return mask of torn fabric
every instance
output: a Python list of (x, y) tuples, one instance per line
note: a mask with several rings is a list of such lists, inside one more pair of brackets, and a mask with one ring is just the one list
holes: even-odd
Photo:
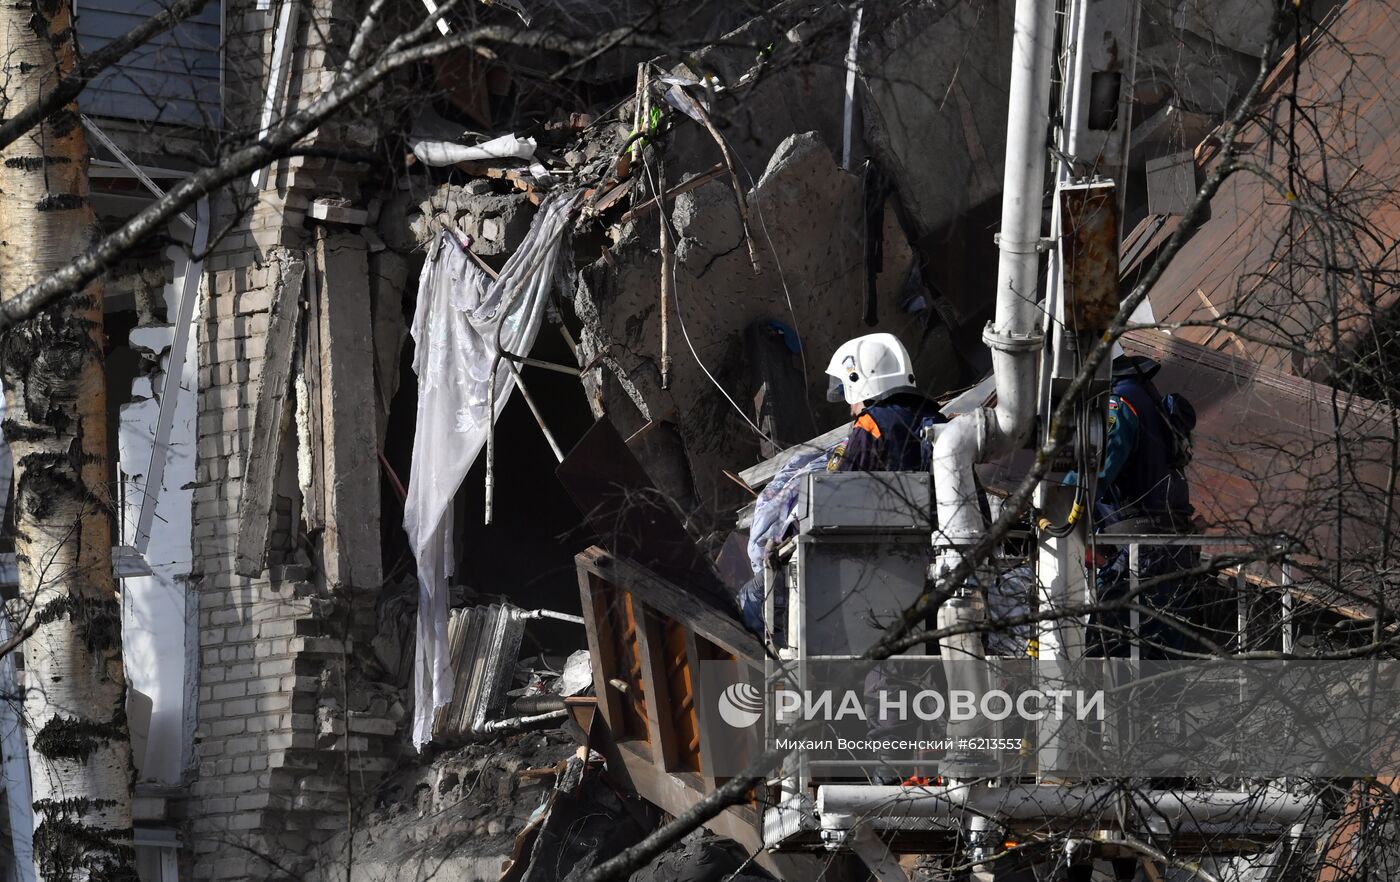
[[(414, 447), (403, 523), (417, 562), (419, 589), (415, 667), (414, 745), (419, 748), (431, 740), (435, 711), (452, 700), (448, 642), (448, 594), (454, 559), (452, 543), (452, 500), (486, 441), (489, 425), (489, 379), (498, 341), (502, 350), (522, 356), (530, 351), (544, 314), (578, 193), (552, 198), (539, 210), (523, 243), (507, 262), (498, 279), (492, 281), (457, 243), (444, 236), (435, 240), (421, 274), (417, 306), (411, 330), (415, 345), (413, 368), (419, 381)], [(496, 417), (515, 386), (509, 370), (501, 366), (496, 377)]]

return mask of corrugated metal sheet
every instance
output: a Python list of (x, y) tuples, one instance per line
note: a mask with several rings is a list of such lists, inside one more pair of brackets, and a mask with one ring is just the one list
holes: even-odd
[[(163, 124), (201, 127), (218, 124), (221, 117), (220, 91), (222, 2), (211, 0), (199, 14), (129, 53), (122, 61), (98, 75), (80, 97), (79, 106), (88, 115)], [(75, 0), (76, 23), (80, 52), (91, 53), (124, 34), (163, 7), (157, 0)]]
[[(1340, 223), (1322, 225), (1259, 176), (1246, 170), (1229, 177), (1210, 206), (1210, 217), (1172, 262), (1149, 295), (1158, 322), (1186, 323), (1172, 331), (1177, 337), (1278, 370), (1313, 377), (1324, 377), (1317, 354), (1334, 352), (1332, 319), (1336, 313), (1342, 337), (1365, 330), (1378, 308), (1390, 307), (1400, 280), (1400, 249), (1394, 249), (1400, 225), (1400, 9), (1388, 3), (1350, 2), (1309, 39), (1300, 62), (1290, 52), (1271, 75), (1266, 96), (1267, 119), (1249, 124), (1239, 136), (1247, 160), (1286, 184), (1289, 180), (1289, 130), (1297, 149), (1292, 187), (1307, 201), (1325, 204)], [(1176, 229), (1175, 217), (1166, 225), (1151, 216), (1125, 242), (1126, 273), (1152, 257)], [(1353, 255), (1360, 257), (1378, 300), (1370, 304), (1352, 281)], [(1293, 127), (1286, 102), (1297, 64), (1299, 123)], [(1219, 159), (1203, 147), (1196, 159), (1204, 174)]]

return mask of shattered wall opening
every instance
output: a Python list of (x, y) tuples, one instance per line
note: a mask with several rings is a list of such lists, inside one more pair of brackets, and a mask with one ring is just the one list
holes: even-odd
[[(486, 457), (478, 457), (455, 495), (454, 512), (456, 567), (453, 607), (504, 600), (526, 609), (542, 608), (577, 613), (579, 596), (572, 555), (592, 541), (576, 509), (554, 474), (556, 459), (528, 405), (517, 395), (503, 406), (496, 424), (495, 483), (492, 524), (484, 524)], [(575, 375), (526, 366), (521, 370), (546, 426), (566, 451), (594, 422)], [(416, 607), (413, 557), (402, 527), (403, 503), (386, 472), (381, 483), (385, 515), (382, 527), (386, 589), (405, 599), (397, 619), (400, 629), (412, 628), (406, 612)], [(412, 369), (414, 345), (411, 339), (404, 342), (397, 388), (390, 407), (383, 455), (401, 482), (411, 472), (419, 381)], [(546, 620), (531, 626), (527, 639), (549, 654), (566, 655), (582, 643), (577, 627)], [(561, 365), (573, 364), (574, 357), (560, 332), (546, 323), (531, 354), (534, 359)], [(416, 289), (411, 282), (403, 293), (406, 313), (413, 314)], [(411, 629), (402, 632), (411, 642)], [(402, 650), (385, 648), (391, 655)]]

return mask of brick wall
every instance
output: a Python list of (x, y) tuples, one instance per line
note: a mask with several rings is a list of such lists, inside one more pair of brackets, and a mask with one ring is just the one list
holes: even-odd
[[(370, 655), (378, 548), (359, 549), (375, 566), (343, 570), (373, 584), (351, 584), (351, 575), (327, 577), (318, 542), (346, 512), (327, 512), (321, 529), (307, 529), (298, 488), (294, 432), (290, 432), (273, 510), (284, 523), (275, 526), (267, 571), (254, 578), (235, 572), (242, 492), (265, 358), (270, 306), (287, 258), (304, 260), (310, 272), (317, 270), (317, 231), (307, 226), (306, 209), (312, 199), (327, 196), (363, 203), (359, 180), (321, 159), (286, 161), (270, 178), (256, 207), (205, 261), (209, 284), (198, 330), (200, 387), (193, 531), (193, 583), (199, 598), (198, 770), (185, 808), (187, 848), (196, 880), (300, 878), (322, 859), (315, 849), (351, 822), (350, 808), (393, 764), (404, 707), (395, 688), (375, 682), (363, 672), (359, 658)], [(293, 95), (319, 89), (336, 53), (322, 41), (348, 32), (339, 21), (341, 2), (317, 0), (303, 9)], [(231, 4), (229, 22), (241, 22), (243, 43), (270, 51), (272, 18)], [(366, 507), (377, 537), (377, 474), (348, 476), (325, 473), (322, 479), (338, 488), (350, 477), (373, 489), (345, 502)], [(314, 445), (372, 445), (350, 459), (373, 462), (374, 428), (367, 433), (311, 438)], [(357, 231), (336, 229), (337, 249), (369, 249)], [(226, 198), (216, 202), (215, 230), (227, 223), (235, 206)], [(327, 399), (372, 399), (373, 389), (339, 389)], [(304, 377), (313, 394), (322, 393), (326, 375)], [(345, 457), (324, 456), (322, 467), (329, 470)], [(321, 298), (343, 296), (335, 290), (322, 290)], [(346, 136), (340, 129), (316, 140)], [(257, 81), (256, 72), (245, 72), (244, 82)], [(241, 118), (236, 105), (229, 119)]]

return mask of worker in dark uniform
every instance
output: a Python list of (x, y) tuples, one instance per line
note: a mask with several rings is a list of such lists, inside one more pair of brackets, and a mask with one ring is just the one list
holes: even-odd
[[(1152, 381), (1161, 366), (1146, 356), (1119, 356), (1113, 360), (1112, 384), (1107, 413), (1107, 437), (1103, 465), (1098, 478), (1094, 520), (1097, 534), (1164, 534), (1189, 532), (1193, 513), (1184, 468), (1175, 461), (1174, 437), (1162, 399)], [(1190, 579), (1171, 577), (1196, 566), (1199, 550), (1191, 546), (1140, 546), (1138, 604), (1183, 620), (1189, 609)], [(1128, 655), (1129, 610), (1109, 610), (1091, 617), (1090, 654), (1117, 657)], [(1141, 658), (1170, 658), (1186, 647), (1181, 627), (1144, 611), (1138, 624)], [(1111, 547), (1096, 576), (1100, 602), (1125, 598), (1129, 590), (1129, 546)]]
[(830, 471), (928, 471), (931, 447), (923, 438), (923, 431), (932, 424), (947, 422), (935, 403), (917, 391), (911, 360), (905, 348), (893, 334), (877, 333), (853, 339), (839, 347), (826, 370), (830, 380), (828, 400), (848, 403), (855, 420), (846, 442), (838, 448), (827, 464)]
[[(849, 340), (838, 349), (828, 367), (831, 383), (828, 390), (828, 400), (847, 403), (856, 418), (846, 439), (838, 443), (825, 462), (826, 471), (928, 471), (932, 447), (922, 439), (923, 428), (946, 421), (936, 404), (917, 391), (911, 360), (905, 348), (893, 334), (877, 333)], [(823, 466), (804, 452), (796, 455), (761, 494), (753, 524), (764, 524), (761, 533), (751, 529), (749, 552), (755, 576), (741, 588), (737, 599), (745, 625), (756, 634), (764, 634), (763, 619), (762, 561), (767, 548), (779, 545), (795, 526), (797, 497), (802, 476)]]

